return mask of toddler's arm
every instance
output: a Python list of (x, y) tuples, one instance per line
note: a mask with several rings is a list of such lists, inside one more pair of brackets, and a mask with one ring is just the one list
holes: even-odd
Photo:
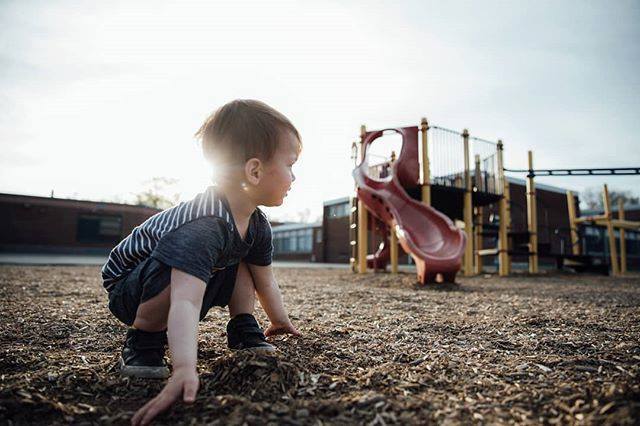
[(285, 309), (280, 290), (273, 273), (272, 265), (262, 266), (247, 264), (251, 273), (259, 300), (271, 322), (271, 326), (266, 330), (265, 335), (270, 335), (287, 333), (295, 335), (302, 335), (292, 324)]
[(171, 275), (171, 303), (168, 317), (167, 332), (173, 367), (173, 374), (161, 392), (138, 411), (132, 419), (132, 425), (147, 424), (157, 415), (168, 408), (181, 397), (187, 403), (193, 403), (200, 383), (196, 372), (198, 320), (206, 285), (203, 281), (189, 274), (173, 268)]

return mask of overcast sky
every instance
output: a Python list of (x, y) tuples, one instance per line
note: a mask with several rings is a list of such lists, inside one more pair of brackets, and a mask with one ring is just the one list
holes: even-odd
[[(375, 1), (254, 2), (122, 1), (20, 1), (0, 1), (0, 192), (61, 196), (88, 199), (127, 199), (154, 175), (177, 178), (182, 199), (188, 199), (208, 185), (210, 172), (192, 135), (210, 111), (234, 98), (260, 98), (286, 114), (303, 134), (304, 151), (295, 169), (297, 180), (283, 207), (267, 210), (272, 218), (295, 217), (295, 212), (309, 208), (313, 217), (321, 213), (322, 201), (349, 195), (352, 190), (350, 147), (362, 123), (372, 128), (414, 125), (425, 115), (434, 124), (459, 130), (466, 127), (479, 138), (504, 140), (507, 167), (526, 167), (526, 150), (534, 149), (535, 165), (542, 168), (640, 166), (640, 1), (548, 1), (513, 2)], [(638, 191), (640, 177), (592, 178), (540, 178), (540, 182), (578, 190), (608, 182), (612, 188)]]

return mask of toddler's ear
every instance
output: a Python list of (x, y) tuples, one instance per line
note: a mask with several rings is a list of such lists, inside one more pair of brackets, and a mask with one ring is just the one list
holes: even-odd
[(255, 185), (258, 184), (262, 176), (262, 162), (257, 158), (250, 158), (245, 164), (245, 177), (248, 183)]

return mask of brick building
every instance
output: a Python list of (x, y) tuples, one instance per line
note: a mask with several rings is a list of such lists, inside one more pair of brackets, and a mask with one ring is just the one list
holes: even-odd
[(76, 200), (9, 194), (0, 194), (0, 252), (27, 253), (92, 254), (106, 254), (137, 225), (160, 210), (147, 207), (113, 203)]

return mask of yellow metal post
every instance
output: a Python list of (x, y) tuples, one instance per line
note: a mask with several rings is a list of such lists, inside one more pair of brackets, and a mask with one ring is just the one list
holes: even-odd
[[(363, 202), (359, 198), (358, 203), (358, 222), (357, 226), (358, 242), (358, 271), (361, 275), (367, 272), (367, 260), (366, 258), (368, 250), (368, 234), (367, 211)], [(365, 157), (364, 141), (366, 134), (366, 128), (363, 124), (361, 127), (361, 138), (360, 142), (361, 156), (361, 161), (364, 161)]]
[(574, 195), (571, 191), (567, 191), (567, 204), (569, 217), (571, 249), (571, 253), (575, 255), (579, 255), (580, 253), (578, 230), (576, 219), (577, 218)]
[(357, 196), (350, 198), (350, 225), (349, 229), (350, 245), (350, 251), (351, 255), (350, 260), (350, 264), (352, 272), (357, 272), (358, 268), (357, 257), (358, 257), (357, 232), (358, 210), (358, 200)]
[[(475, 208), (474, 231), (475, 240), (474, 255), (475, 255), (474, 270), (475, 274), (481, 274), (483, 267), (483, 260), (480, 252), (483, 248), (482, 236), (483, 226), (483, 207), (479, 206)], [(482, 175), (480, 167), (480, 156), (475, 154), (475, 184), (474, 191), (479, 191), (484, 189), (482, 183)]]
[(614, 228), (612, 222), (612, 215), (608, 187), (605, 183), (603, 193), (604, 214), (606, 217), (606, 225), (607, 229), (609, 246), (611, 265), (612, 276), (618, 276), (620, 272), (617, 259), (617, 246), (615, 242), (615, 234)]
[(464, 202), (463, 213), (465, 226), (466, 242), (464, 257), (464, 275), (469, 276), (473, 275), (473, 250), (474, 246), (473, 241), (473, 215), (472, 194), (472, 190), (470, 169), (469, 146), (469, 133), (467, 129), (463, 129), (464, 155), (464, 173), (465, 183)]
[(430, 166), (428, 152), (428, 130), (429, 128), (427, 119), (423, 117), (421, 120), (421, 128), (422, 144), (421, 149), (422, 171), (422, 202), (427, 206), (431, 205), (431, 197), (430, 174)]
[[(626, 240), (626, 233), (624, 228), (619, 228), (620, 242), (620, 272), (623, 276), (627, 271), (627, 263)], [(624, 203), (623, 199), (619, 198), (617, 202), (618, 206), (618, 219), (621, 221), (625, 221)]]
[[(391, 269), (391, 273), (398, 273), (398, 239), (395, 230), (394, 225), (390, 229), (390, 255)], [(395, 151), (391, 151), (391, 157), (390, 166), (391, 168), (396, 160), (396, 155)]]
[(474, 272), (478, 274), (482, 273), (483, 267), (483, 259), (479, 252), (483, 249), (483, 239), (482, 237), (484, 216), (482, 207), (476, 207), (475, 223), (474, 227), (475, 233), (475, 255)]
[(499, 276), (507, 276), (509, 272), (508, 245), (508, 223), (507, 219), (508, 213), (508, 201), (509, 197), (506, 179), (504, 172), (503, 145), (502, 140), (498, 140), (497, 151), (499, 188), (502, 192), (502, 196), (499, 201), (499, 224), (498, 247), (498, 270)]
[[(352, 272), (356, 272), (358, 267), (357, 260), (357, 210), (358, 201), (357, 194), (357, 185), (354, 189), (356, 194), (350, 198), (350, 206), (349, 217), (350, 221), (349, 226), (350, 258), (350, 265)], [(357, 167), (358, 163), (358, 151), (357, 142), (353, 141), (351, 148), (351, 158), (354, 162), (354, 167)]]
[(398, 239), (394, 227), (390, 227), (390, 249), (391, 273), (398, 273)]
[(533, 169), (533, 156), (532, 151), (528, 151), (528, 162), (529, 174), (527, 177), (526, 185), (527, 193), (527, 215), (529, 238), (529, 273), (538, 273), (538, 257), (537, 250), (538, 246), (537, 229), (537, 211), (536, 196)]
[[(507, 248), (509, 248), (509, 240), (508, 236), (511, 229), (511, 205), (510, 184), (508, 178), (505, 178), (505, 196), (506, 216), (505, 220), (507, 237), (506, 242)], [(507, 271), (507, 275), (510, 275), (512, 270), (512, 257), (508, 253), (507, 249), (507, 259), (506, 265)]]

